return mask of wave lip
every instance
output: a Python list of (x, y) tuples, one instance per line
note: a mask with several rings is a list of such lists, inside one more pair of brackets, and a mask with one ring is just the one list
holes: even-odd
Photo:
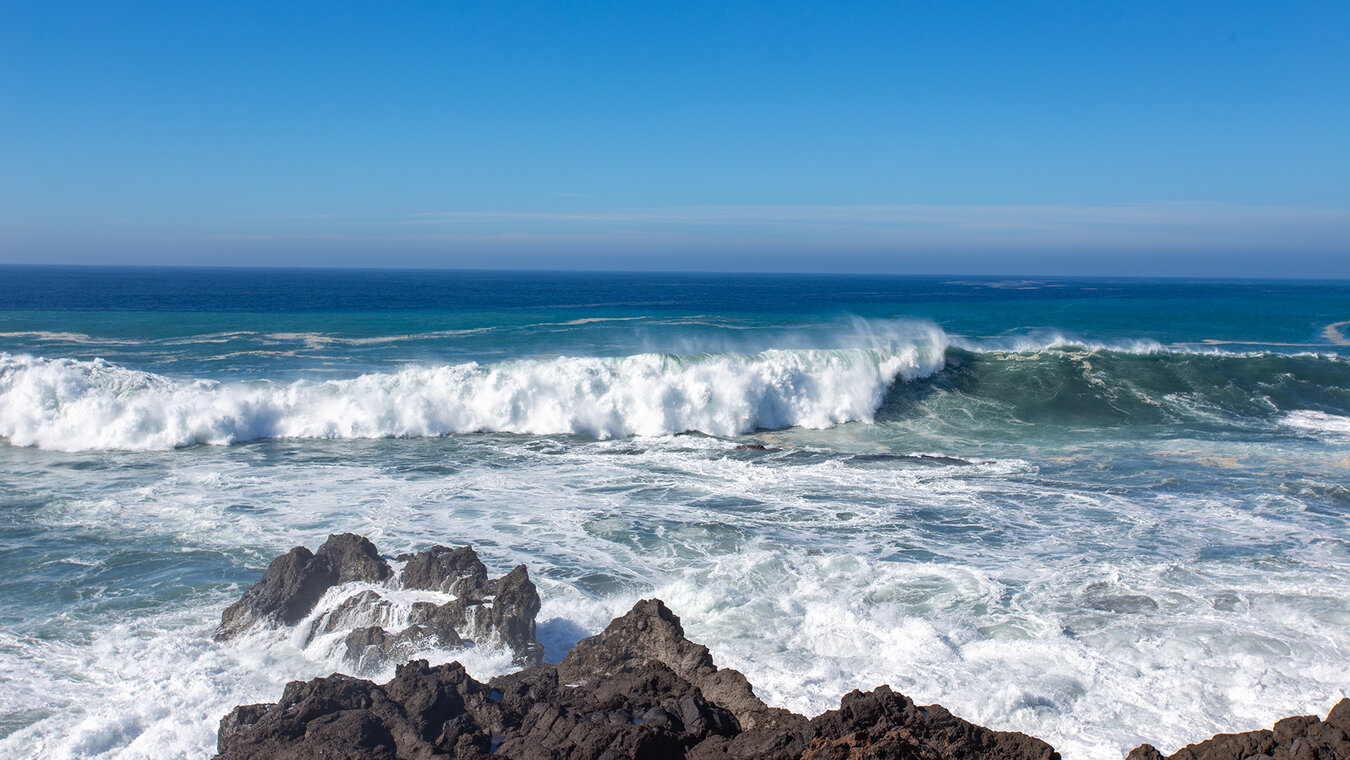
[(0, 353), (0, 435), (12, 444), (70, 451), (110, 449), (149, 450), (274, 438), (351, 438), (418, 437), (477, 432), (584, 435), (595, 438), (666, 435), (690, 431), (728, 437), (752, 431), (798, 426), (820, 428), (851, 421), (870, 421), (892, 383), (932, 374), (944, 367), (946, 338), (934, 327), (918, 338), (863, 348), (767, 350), (751, 354), (642, 354), (620, 357), (571, 357), (417, 367), (341, 380), (280, 383), (177, 380), (96, 360), (51, 359)]
[(1160, 342), (1150, 339), (1120, 339), (1111, 341), (1089, 340), (1070, 336), (1057, 330), (1036, 330), (1026, 334), (980, 337), (953, 337), (952, 342), (953, 347), (977, 353), (1032, 354), (1056, 350), (1098, 352), (1112, 352), (1147, 355), (1168, 351)]

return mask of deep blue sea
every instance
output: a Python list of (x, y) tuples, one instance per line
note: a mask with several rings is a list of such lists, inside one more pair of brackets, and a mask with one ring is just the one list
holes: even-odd
[[(1040, 735), (1071, 760), (1117, 757), (1144, 740), (1167, 752), (1216, 732), (1267, 727), (1279, 716), (1324, 712), (1350, 690), (1350, 283), (831, 276), (0, 267), (0, 757), (206, 758), (220, 717), (236, 704), (276, 700), (285, 682), (347, 668), (332, 646), (272, 630), (222, 644), (210, 638), (221, 613), (279, 552), (347, 530), (367, 535), (386, 553), (471, 542), (495, 573), (526, 562), (544, 600), (538, 628), (551, 660), (644, 597), (662, 597), (722, 665), (742, 669), (765, 701), (811, 714), (833, 707), (845, 691), (883, 684), (988, 726)], [(486, 647), (420, 653), (488, 677), (511, 667), (509, 654)]]

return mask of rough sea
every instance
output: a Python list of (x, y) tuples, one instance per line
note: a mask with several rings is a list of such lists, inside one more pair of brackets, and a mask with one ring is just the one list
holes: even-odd
[[(641, 598), (662, 597), (720, 665), (741, 669), (765, 701), (811, 715), (833, 707), (847, 690), (882, 684), (992, 728), (1024, 731), (1050, 741), (1068, 760), (1115, 759), (1145, 740), (1166, 752), (1221, 731), (1259, 729), (1288, 714), (1325, 713), (1350, 685), (1350, 283), (386, 271), (0, 268), (0, 757), (199, 758), (213, 754), (218, 719), (236, 704), (277, 700), (284, 683), (344, 668), (335, 653), (277, 630), (219, 644), (210, 637), (221, 614), (280, 552), (340, 532), (364, 533), (388, 554), (471, 542), (495, 575), (526, 562), (544, 600), (538, 630), (551, 662)], [(434, 661), (461, 660), (479, 678), (511, 668), (509, 653), (483, 648), (422, 653)]]

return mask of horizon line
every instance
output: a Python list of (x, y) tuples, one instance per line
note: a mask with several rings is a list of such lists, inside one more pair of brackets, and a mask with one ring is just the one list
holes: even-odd
[(1228, 275), (1220, 277), (1181, 275), (1079, 275), (1022, 273), (945, 273), (784, 271), (748, 270), (603, 269), (575, 268), (497, 268), (433, 266), (394, 266), (267, 264), (238, 265), (220, 264), (104, 264), (77, 263), (47, 264), (16, 262), (0, 262), (0, 269), (167, 270), (286, 272), (444, 272), (498, 274), (589, 274), (671, 276), (747, 276), (946, 279), (978, 279), (1001, 280), (1028, 278), (1039, 280), (1074, 280), (1093, 281), (1112, 280), (1157, 281), (1163, 280), (1220, 282), (1229, 281), (1320, 283), (1350, 283), (1350, 277), (1325, 277)]

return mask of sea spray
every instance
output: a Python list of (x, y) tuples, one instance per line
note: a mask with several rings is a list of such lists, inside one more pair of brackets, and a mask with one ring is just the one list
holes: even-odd
[(874, 348), (768, 350), (753, 354), (643, 354), (621, 357), (572, 357), (414, 367), (338, 380), (223, 382), (173, 379), (96, 360), (50, 359), (0, 354), (0, 435), (16, 445), (71, 451), (103, 449), (148, 450), (273, 438), (349, 438), (422, 437), (477, 432), (581, 435), (601, 439), (637, 435), (660, 435), (694, 431), (719, 436), (798, 426), (816, 429), (851, 421), (870, 421), (892, 383), (933, 374), (943, 367), (945, 342), (938, 332), (908, 343)]

